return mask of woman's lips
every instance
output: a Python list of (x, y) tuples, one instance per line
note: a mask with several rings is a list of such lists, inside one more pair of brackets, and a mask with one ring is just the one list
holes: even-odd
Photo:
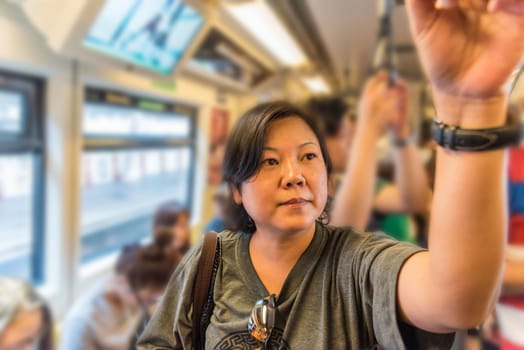
[(309, 202), (309, 201), (303, 198), (295, 198), (291, 199), (280, 204), (283, 205), (301, 205)]

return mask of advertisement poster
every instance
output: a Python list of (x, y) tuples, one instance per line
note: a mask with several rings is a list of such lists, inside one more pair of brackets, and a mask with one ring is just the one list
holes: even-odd
[(222, 179), (222, 162), (224, 154), (225, 146), (229, 128), (229, 110), (216, 107), (212, 109), (211, 116), (210, 145), (208, 163), (208, 183), (211, 185), (216, 185), (220, 183)]

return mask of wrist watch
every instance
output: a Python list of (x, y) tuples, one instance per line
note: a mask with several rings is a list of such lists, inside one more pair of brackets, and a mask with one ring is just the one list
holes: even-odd
[(494, 128), (482, 129), (463, 129), (458, 127), (445, 124), (437, 119), (434, 119), (431, 132), (432, 137), (437, 144), (445, 148), (458, 151), (484, 151), (508, 147), (518, 144), (524, 133), (524, 124), (517, 123)]

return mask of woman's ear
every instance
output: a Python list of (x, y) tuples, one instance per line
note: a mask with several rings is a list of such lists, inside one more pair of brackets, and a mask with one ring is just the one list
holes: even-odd
[(235, 185), (230, 185), (233, 198), (234, 202), (238, 205), (241, 205), (242, 203), (242, 197), (239, 188)]

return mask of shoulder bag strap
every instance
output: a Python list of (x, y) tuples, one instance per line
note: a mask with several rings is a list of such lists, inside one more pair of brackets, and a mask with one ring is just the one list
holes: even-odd
[(202, 252), (199, 260), (198, 265), (193, 292), (193, 308), (192, 331), (193, 346), (191, 347), (195, 350), (199, 350), (204, 348), (201, 342), (201, 320), (203, 315), (204, 307), (208, 298), (212, 278), (216, 252), (217, 250), (218, 236), (216, 232), (212, 231), (205, 234)]

